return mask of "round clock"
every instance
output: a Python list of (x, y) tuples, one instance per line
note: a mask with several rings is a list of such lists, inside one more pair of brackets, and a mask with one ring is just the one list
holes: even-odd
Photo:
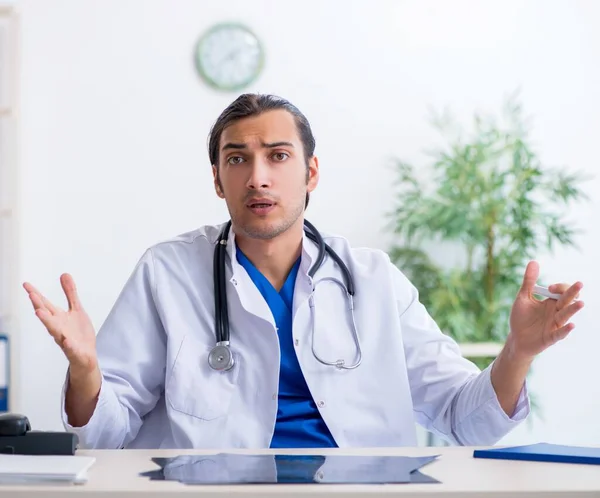
[(200, 39), (196, 47), (195, 56), (197, 68), (200, 75), (209, 85), (220, 90), (234, 91), (246, 87), (256, 79), (261, 72), (264, 62), (264, 53), (261, 43), (253, 32), (244, 25), (231, 23), (223, 23), (210, 28)]

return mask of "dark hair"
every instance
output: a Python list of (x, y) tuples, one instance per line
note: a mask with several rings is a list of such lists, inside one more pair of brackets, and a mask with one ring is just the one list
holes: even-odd
[[(307, 178), (308, 176), (308, 163), (310, 158), (314, 156), (315, 140), (309, 122), (302, 112), (295, 106), (285, 99), (274, 95), (262, 94), (248, 94), (241, 95), (224, 110), (211, 128), (208, 139), (208, 151), (211, 164), (215, 166), (218, 174), (219, 147), (222, 134), (225, 128), (241, 119), (259, 115), (268, 111), (281, 109), (289, 112), (294, 118), (303, 147), (304, 156), (307, 167)], [(308, 204), (309, 196), (307, 192), (305, 208)]]

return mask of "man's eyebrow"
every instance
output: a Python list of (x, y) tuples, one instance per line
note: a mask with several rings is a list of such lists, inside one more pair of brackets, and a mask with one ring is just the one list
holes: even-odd
[(294, 148), (294, 145), (290, 142), (282, 141), (278, 141), (280, 142), (267, 143), (263, 143), (262, 146), (266, 148), (274, 148), (284, 146), (286, 146)]
[(244, 149), (247, 147), (246, 144), (240, 143), (226, 143), (222, 148), (222, 150), (233, 149)]
[[(277, 141), (279, 142), (265, 143), (261, 143), (262, 147), (267, 148), (273, 148), (285, 146), (289, 147), (294, 148), (294, 146), (291, 142), (283, 141)], [(231, 149), (240, 150), (246, 149), (247, 145), (243, 143), (227, 143), (222, 147), (222, 151)]]

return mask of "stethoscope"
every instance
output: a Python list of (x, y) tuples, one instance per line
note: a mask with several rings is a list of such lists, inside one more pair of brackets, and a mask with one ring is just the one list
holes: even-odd
[[(219, 236), (214, 253), (213, 273), (215, 304), (215, 326), (216, 344), (209, 353), (208, 362), (211, 368), (218, 371), (230, 370), (234, 364), (234, 360), (230, 345), (229, 323), (225, 276), (225, 263), (227, 239), (232, 223), (230, 219)], [(340, 369), (353, 369), (359, 366), (362, 360), (362, 354), (355, 321), (353, 297), (355, 293), (354, 282), (351, 274), (346, 265), (331, 247), (325, 243), (317, 229), (308, 221), (304, 219), (304, 229), (307, 237), (318, 245), (318, 254), (316, 260), (309, 270), (311, 280), (324, 261), (327, 252), (341, 268), (345, 284), (333, 277), (327, 277), (319, 281), (330, 280), (341, 286), (347, 297), (352, 321), (352, 333), (358, 357), (352, 365), (346, 365), (345, 360), (327, 361), (320, 358), (314, 348), (315, 318), (314, 301), (315, 283), (309, 299), (309, 306), (311, 310), (312, 338), (312, 352), (315, 358), (322, 364), (336, 367)]]

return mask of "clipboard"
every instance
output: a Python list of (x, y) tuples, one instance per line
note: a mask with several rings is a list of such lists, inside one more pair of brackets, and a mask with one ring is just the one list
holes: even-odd
[(481, 458), (528, 461), (548, 462), (582, 464), (589, 464), (600, 465), (600, 447), (588, 447), (559, 445), (547, 443), (536, 443), (536, 444), (503, 448), (481, 449), (475, 450), (473, 454), (474, 458)]

